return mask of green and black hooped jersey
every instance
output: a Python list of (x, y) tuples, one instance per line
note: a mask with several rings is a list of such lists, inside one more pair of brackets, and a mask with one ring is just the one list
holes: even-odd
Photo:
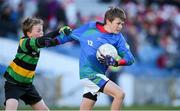
[(47, 47), (55, 46), (56, 45), (60, 44), (58, 41), (56, 36), (60, 35), (59, 34), (59, 32), (57, 30), (39, 38), (34, 38), (24, 37), (20, 39), (19, 45), (15, 59), (11, 62), (6, 71), (4, 77), (9, 81), (17, 83), (31, 84), (33, 81), (35, 74), (35, 69), (37, 65), (39, 59), (40, 53), (40, 48)]

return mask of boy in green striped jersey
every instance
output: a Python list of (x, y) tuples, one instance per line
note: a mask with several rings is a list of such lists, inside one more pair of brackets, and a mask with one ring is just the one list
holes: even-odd
[(32, 83), (35, 75), (35, 69), (37, 65), (39, 59), (40, 53), (40, 48), (47, 47), (55, 46), (60, 44), (58, 39), (63, 38), (65, 43), (66, 39), (71, 32), (71, 29), (67, 26), (65, 26), (59, 29), (44, 35), (43, 32), (43, 22), (41, 19), (35, 18), (28, 18), (26, 19), (25, 19), (22, 25), (22, 29), (25, 36), (20, 39), (19, 45), (15, 59), (11, 62), (6, 71), (4, 75), (5, 79), (6, 79), (5, 86), (5, 99), (6, 110), (17, 110), (18, 106), (18, 100), (21, 99), (27, 104), (32, 106), (31, 107), (35, 110), (48, 110), (48, 108)]

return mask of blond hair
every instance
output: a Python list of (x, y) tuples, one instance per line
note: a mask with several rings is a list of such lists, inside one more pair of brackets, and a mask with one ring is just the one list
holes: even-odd
[(29, 17), (25, 19), (22, 24), (22, 30), (25, 36), (27, 36), (27, 32), (31, 32), (32, 31), (32, 27), (35, 25), (41, 24), (42, 26), (43, 24), (43, 20), (38, 18), (32, 17), (33, 18)]

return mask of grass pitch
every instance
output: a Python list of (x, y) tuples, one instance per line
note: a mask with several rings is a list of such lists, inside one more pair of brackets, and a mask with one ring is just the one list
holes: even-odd
[[(134, 111), (140, 111), (138, 110), (144, 111), (142, 110), (147, 111), (166, 111), (164, 110), (169, 111), (180, 111), (180, 106), (176, 107), (170, 106), (154, 105), (145, 105), (141, 106), (135, 105), (133, 106), (128, 107), (124, 107), (123, 106), (122, 111), (131, 111), (129, 110)], [(48, 107), (51, 109), (49, 110), (56, 111), (61, 111), (65, 110), (74, 111), (79, 111), (79, 107), (65, 107), (65, 106), (63, 107), (53, 106)], [(94, 107), (93, 111), (106, 111), (110, 110), (110, 106), (103, 106), (99, 107)], [(22, 106), (17, 109), (21, 111), (24, 110), (22, 111), (32, 110), (30, 106)], [(4, 107), (0, 107), (0, 110), (4, 110)]]

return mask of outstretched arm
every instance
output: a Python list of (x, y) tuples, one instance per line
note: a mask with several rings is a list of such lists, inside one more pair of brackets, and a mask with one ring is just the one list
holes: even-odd
[(63, 27), (53, 32), (47, 34), (40, 38), (37, 38), (36, 43), (37, 41), (37, 45), (39, 45), (39, 48), (45, 47), (49, 47), (65, 43), (66, 42), (70, 41), (70, 37), (69, 36), (72, 30), (70, 27), (66, 26)]
[(24, 51), (31, 50), (36, 50), (38, 48), (49, 47), (57, 45), (59, 45), (61, 41), (60, 42), (60, 38), (67, 38), (65, 37), (69, 38), (68, 37), (71, 32), (71, 31), (70, 27), (66, 26), (63, 27), (58, 30), (56, 30), (47, 34), (44, 35), (44, 36), (37, 38), (24, 38), (20, 40), (20, 46)]

